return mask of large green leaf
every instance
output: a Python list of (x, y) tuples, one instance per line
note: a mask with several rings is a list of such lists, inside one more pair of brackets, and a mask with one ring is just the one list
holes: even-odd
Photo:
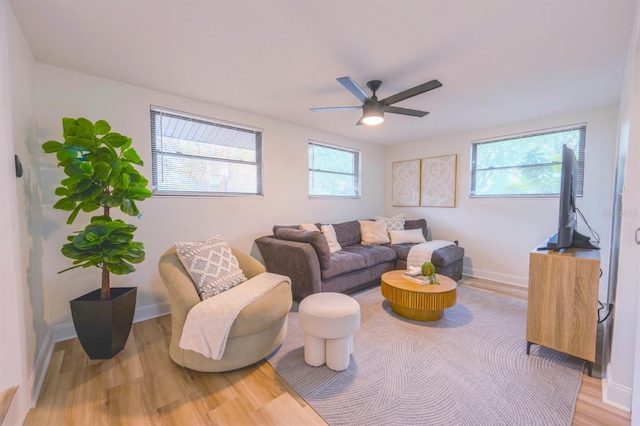
[(63, 118), (62, 123), (63, 121), (63, 137), (74, 136), (77, 132), (78, 124), (77, 120), (70, 118)]
[(126, 193), (126, 195), (129, 199), (137, 201), (141, 201), (145, 199), (149, 198), (152, 196), (152, 192), (149, 190), (145, 188), (136, 188), (132, 189), (130, 188)]
[(67, 175), (68, 176), (72, 177), (73, 176), (79, 176), (84, 177), (85, 173), (79, 165), (83, 162), (81, 161), (74, 161), (73, 163), (65, 167), (64, 166), (64, 171)]
[(74, 184), (69, 186), (69, 190), (72, 192), (72, 196), (85, 191), (90, 188), (93, 184), (93, 181), (89, 178), (82, 176), (82, 178), (78, 182)]
[(76, 175), (78, 176), (72, 176), (64, 179), (61, 181), (61, 185), (69, 187), (76, 184), (82, 180), (86, 178), (85, 177), (81, 175)]
[(108, 263), (107, 265), (107, 269), (111, 272), (117, 275), (122, 275), (130, 273), (135, 271), (135, 268), (130, 264), (126, 262), (122, 261), (123, 262), (112, 264), (114, 263)]
[(100, 161), (95, 164), (94, 171), (94, 178), (97, 180), (102, 181), (106, 181), (109, 177), (111, 173), (111, 168), (108, 163)]
[(139, 165), (143, 165), (143, 161), (142, 160), (137, 153), (133, 148), (126, 149), (128, 150), (122, 152), (122, 157), (135, 164)]
[(98, 135), (105, 135), (111, 131), (111, 127), (107, 121), (103, 120), (98, 120), (95, 124), (95, 133)]
[(85, 161), (82, 161), (79, 166), (82, 171), (83, 171), (85, 175), (89, 176), (93, 175), (94, 171), (94, 169), (91, 164)]
[(77, 216), (82, 206), (82, 204), (80, 203), (74, 208), (72, 212), (68, 218), (66, 223), (71, 225)]
[(109, 133), (100, 140), (107, 145), (116, 148), (118, 148), (122, 146), (131, 139), (118, 133)]
[(124, 199), (120, 207), (121, 211), (126, 214), (130, 216), (135, 216), (139, 214), (139, 211), (134, 201), (130, 199)]
[(78, 158), (78, 151), (75, 147), (71, 146), (64, 146), (64, 147), (56, 152), (56, 156), (59, 161), (64, 161), (66, 160)]
[(76, 206), (76, 202), (72, 201), (67, 198), (63, 198), (59, 200), (53, 205), (53, 208), (66, 211), (70, 211), (74, 210)]
[(80, 205), (82, 209), (82, 211), (87, 212), (89, 212), (97, 210), (101, 207), (101, 205), (95, 202), (91, 201), (83, 201)]
[(55, 194), (56, 195), (64, 197), (67, 197), (70, 193), (70, 191), (65, 187), (57, 187), (54, 192)]
[(93, 123), (85, 118), (77, 118), (78, 126), (76, 135), (79, 137), (89, 139), (94, 139), (95, 135), (95, 129)]
[(92, 138), (81, 137), (75, 136), (70, 136), (65, 138), (65, 145), (74, 147), (78, 150), (92, 150), (96, 148), (95, 140)]
[(46, 142), (42, 145), (42, 147), (45, 153), (53, 153), (58, 151), (62, 149), (63, 145), (62, 143), (55, 141), (51, 140)]

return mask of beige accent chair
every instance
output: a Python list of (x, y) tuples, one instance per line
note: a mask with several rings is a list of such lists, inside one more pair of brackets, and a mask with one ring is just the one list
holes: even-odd
[[(179, 344), (187, 314), (192, 307), (201, 301), (194, 285), (179, 259), (174, 246), (162, 255), (159, 262), (159, 271), (169, 293), (172, 319), (172, 328), (169, 352), (171, 358), (175, 363), (193, 370), (207, 372), (219, 372), (232, 370), (244, 367), (262, 360), (276, 349), (283, 342), (287, 329), (287, 315), (292, 305), (292, 293), (289, 283), (284, 281), (268, 292), (242, 309), (231, 327), (224, 354), (220, 361), (207, 358), (195, 352), (180, 348)], [(265, 271), (264, 265), (247, 254), (232, 248), (232, 251), (245, 275), (249, 279)]]

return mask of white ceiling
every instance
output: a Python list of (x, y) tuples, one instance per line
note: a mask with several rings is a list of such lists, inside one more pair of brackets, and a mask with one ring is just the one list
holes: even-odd
[[(354, 139), (385, 145), (618, 103), (636, 0), (225, 0), (10, 0), (29, 45), (38, 61), (326, 131)], [(394, 106), (431, 111), (423, 118), (386, 114), (384, 123), (378, 127), (355, 126), (361, 111), (309, 112), (310, 107), (358, 105), (358, 100), (334, 79), (348, 75), (366, 89), (366, 82), (375, 78), (384, 81), (378, 95), (380, 99), (433, 79), (441, 80), (443, 87), (398, 103)]]

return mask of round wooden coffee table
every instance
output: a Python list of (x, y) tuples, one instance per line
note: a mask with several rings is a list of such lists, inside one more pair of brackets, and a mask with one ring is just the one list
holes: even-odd
[(441, 319), (444, 315), (444, 309), (455, 306), (457, 297), (457, 285), (455, 281), (442, 275), (436, 273), (438, 284), (419, 285), (404, 278), (404, 270), (394, 270), (383, 274), (381, 278), (381, 290), (383, 297), (390, 301), (392, 310), (399, 315), (409, 319), (421, 321), (433, 321)]

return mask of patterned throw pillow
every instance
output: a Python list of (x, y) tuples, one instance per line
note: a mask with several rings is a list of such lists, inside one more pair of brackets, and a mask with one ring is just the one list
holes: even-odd
[(247, 280), (230, 248), (219, 234), (207, 241), (187, 242), (175, 242), (177, 255), (191, 278), (202, 300), (206, 299), (229, 289)]
[(321, 230), (327, 240), (331, 253), (333, 253), (342, 250), (342, 248), (337, 239), (335, 230), (332, 225), (322, 225)]
[(386, 227), (385, 221), (380, 220), (372, 221), (364, 221), (360, 220), (359, 222), (361, 227), (362, 243), (363, 245), (386, 244), (390, 242), (390, 241)]
[(389, 231), (392, 244), (397, 244), (420, 243), (426, 243), (424, 236), (421, 229), (411, 229), (413, 230)]
[(401, 214), (390, 217), (391, 218), (376, 216), (373, 218), (376, 220), (383, 220), (386, 224), (387, 231), (396, 231), (405, 229), (405, 225), (406, 215), (404, 214)]

